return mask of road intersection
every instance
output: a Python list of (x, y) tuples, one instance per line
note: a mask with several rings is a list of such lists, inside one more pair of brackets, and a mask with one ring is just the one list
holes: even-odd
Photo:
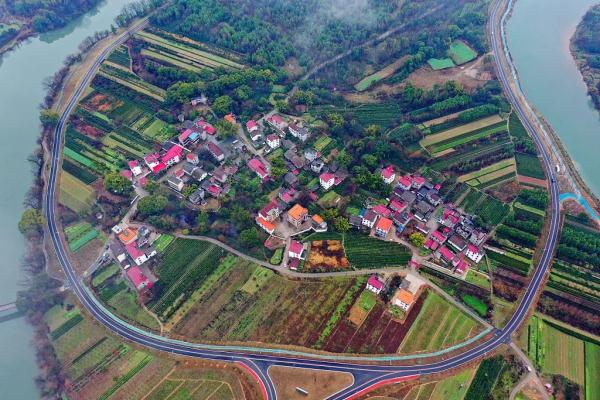
[(348, 355), (335, 355), (252, 347), (202, 344), (175, 340), (144, 331), (122, 320), (103, 307), (76, 273), (69, 259), (64, 243), (60, 237), (59, 218), (56, 213), (56, 191), (61, 162), (63, 132), (70, 114), (77, 104), (79, 98), (95, 74), (100, 64), (114, 48), (124, 42), (130, 35), (145, 26), (145, 20), (131, 27), (101, 53), (72, 96), (60, 117), (54, 133), (49, 176), (44, 205), (50, 235), (58, 259), (73, 291), (84, 309), (100, 323), (117, 335), (145, 347), (184, 356), (241, 363), (260, 381), (265, 397), (270, 400), (278, 398), (274, 385), (268, 374), (269, 366), (285, 366), (349, 372), (354, 376), (354, 383), (349, 387), (331, 396), (330, 399), (352, 399), (382, 384), (396, 382), (429, 374), (443, 373), (490, 354), (501, 345), (511, 343), (511, 336), (525, 319), (544, 281), (546, 273), (550, 267), (559, 232), (559, 188), (553, 174), (551, 156), (542, 144), (537, 132), (511, 90), (510, 82), (502, 66), (506, 59), (502, 59), (503, 49), (498, 48), (497, 36), (500, 35), (499, 17), (503, 4), (502, 0), (496, 0), (492, 6), (490, 22), (490, 32), (499, 78), (511, 103), (540, 150), (544, 166), (550, 178), (550, 224), (549, 235), (544, 247), (542, 256), (529, 285), (514, 314), (504, 328), (495, 330), (485, 341), (460, 353), (441, 360), (420, 359), (421, 364), (409, 365), (394, 365), (401, 357), (392, 355), (364, 357)]

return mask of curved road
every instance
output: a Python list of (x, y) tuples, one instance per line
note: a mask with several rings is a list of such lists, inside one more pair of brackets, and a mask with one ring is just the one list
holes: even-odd
[[(103, 325), (114, 333), (143, 346), (184, 356), (241, 363), (246, 368), (260, 381), (265, 398), (277, 399), (274, 386), (268, 374), (268, 367), (276, 365), (351, 372), (355, 378), (354, 385), (333, 395), (329, 399), (345, 399), (354, 398), (368, 390), (384, 383), (414, 378), (420, 375), (444, 372), (486, 355), (502, 344), (510, 342), (512, 334), (524, 320), (550, 265), (559, 232), (559, 210), (558, 187), (552, 174), (552, 167), (549, 155), (541, 144), (531, 123), (525, 118), (525, 114), (510, 89), (509, 81), (502, 68), (498, 68), (498, 75), (508, 97), (539, 147), (546, 170), (552, 178), (550, 183), (551, 205), (551, 219), (550, 232), (541, 260), (515, 313), (503, 329), (494, 331), (493, 336), (477, 346), (442, 361), (428, 362), (423, 360), (423, 364), (411, 366), (400, 366), (390, 365), (400, 357), (390, 356), (360, 357), (345, 355), (330, 355), (295, 352), (286, 350), (192, 343), (166, 338), (144, 331), (121, 320), (103, 307), (80, 279), (71, 264), (64, 245), (59, 235), (58, 217), (55, 213), (57, 179), (60, 168), (60, 157), (62, 145), (62, 134), (71, 112), (77, 105), (78, 99), (93, 77), (102, 60), (131, 33), (144, 27), (143, 22), (131, 28), (102, 52), (69, 101), (57, 124), (52, 145), (51, 166), (45, 201), (45, 214), (54, 248), (72, 289), (84, 308)], [(492, 6), (490, 22), (490, 36), (495, 39), (499, 35), (498, 16), (501, 6), (501, 0), (496, 0)], [(493, 48), (498, 65), (507, 60), (501, 59), (502, 51), (498, 48), (497, 41), (493, 40)]]

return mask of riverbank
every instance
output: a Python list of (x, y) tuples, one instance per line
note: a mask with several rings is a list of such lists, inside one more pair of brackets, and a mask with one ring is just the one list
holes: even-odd
[(569, 47), (571, 53), (586, 84), (590, 96), (597, 110), (600, 112), (600, 37), (598, 36), (600, 27), (600, 4), (590, 7), (580, 22), (571, 38)]
[[(563, 192), (573, 192), (579, 197), (583, 197), (596, 211), (600, 210), (600, 200), (596, 194), (599, 190), (595, 190), (586, 182), (586, 178), (590, 178), (590, 174), (582, 174), (581, 163), (575, 163), (571, 146), (565, 146), (565, 136), (558, 133), (556, 127), (556, 120), (548, 121), (548, 110), (539, 110), (538, 105), (539, 101), (537, 96), (532, 100), (528, 82), (537, 77), (539, 85), (535, 87), (547, 88), (548, 82), (539, 78), (539, 71), (544, 68), (536, 64), (534, 68), (526, 62), (531, 51), (524, 51), (514, 44), (522, 43), (522, 36), (535, 36), (529, 26), (520, 26), (518, 31), (519, 41), (514, 39), (514, 13), (516, 4), (520, 5), (522, 0), (516, 1), (508, 0), (503, 3), (501, 12), (498, 16), (502, 25), (502, 37), (496, 39), (500, 41), (508, 64), (501, 66), (506, 69), (507, 76), (512, 77), (511, 84), (517, 94), (517, 99), (522, 105), (529, 117), (534, 123), (535, 128), (539, 130), (543, 139), (543, 145), (546, 146), (555, 164), (559, 166), (559, 172), (553, 171), (556, 175)], [(558, 101), (560, 106), (560, 97), (551, 100)], [(586, 168), (585, 172), (594, 170)], [(529, 20), (520, 17), (519, 20)], [(513, 32), (507, 33), (512, 28)], [(585, 149), (592, 150), (589, 146)], [(594, 188), (599, 185), (593, 184)]]

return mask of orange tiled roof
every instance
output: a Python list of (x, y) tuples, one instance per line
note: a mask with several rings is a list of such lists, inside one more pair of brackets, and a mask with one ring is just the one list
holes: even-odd
[(137, 230), (130, 228), (126, 228), (118, 235), (119, 239), (122, 243), (126, 244), (130, 243), (137, 238)]
[(299, 220), (303, 218), (308, 212), (308, 210), (300, 205), (301, 204), (296, 204), (288, 211), (288, 215), (295, 220)]
[(408, 291), (404, 289), (400, 289), (397, 293), (396, 296), (402, 303), (410, 305), (414, 302), (414, 295)]
[(319, 225), (323, 223), (324, 221), (322, 217), (320, 215), (316, 214), (311, 218), (315, 221), (315, 223), (319, 224)]
[(388, 232), (392, 225), (392, 220), (391, 220), (387, 218), (383, 217), (379, 219), (379, 220), (376, 227), (377, 228), (383, 231), (384, 231)]
[(267, 231), (272, 231), (275, 229), (275, 225), (261, 217), (257, 217), (256, 219), (257, 223)]

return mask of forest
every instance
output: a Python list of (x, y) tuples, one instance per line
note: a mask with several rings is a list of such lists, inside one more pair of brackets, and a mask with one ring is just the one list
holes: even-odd
[(16, 16), (31, 19), (31, 25), (37, 33), (47, 32), (64, 26), (75, 17), (82, 15), (98, 4), (100, 0), (5, 0), (5, 6), (8, 12)]
[(597, 33), (600, 32), (600, 5), (595, 5), (584, 16), (577, 28), (572, 40), (572, 49), (577, 60), (590, 94), (596, 106), (600, 111), (600, 35)]

